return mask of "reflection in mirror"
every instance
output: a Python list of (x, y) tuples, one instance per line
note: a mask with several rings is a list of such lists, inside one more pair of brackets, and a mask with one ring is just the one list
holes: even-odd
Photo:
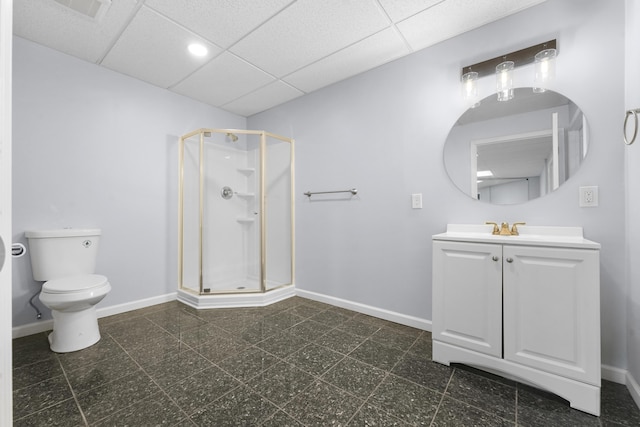
[(540, 197), (556, 189), (577, 171), (587, 153), (587, 129), (586, 120), (581, 110), (571, 100), (560, 94), (549, 90), (535, 94), (531, 88), (516, 88), (513, 99), (507, 102), (498, 102), (495, 93), (483, 99), (478, 107), (468, 109), (455, 123), (448, 136), (444, 149), (444, 160), (447, 173), (456, 186), (466, 194), (482, 201), (497, 204), (514, 204)]

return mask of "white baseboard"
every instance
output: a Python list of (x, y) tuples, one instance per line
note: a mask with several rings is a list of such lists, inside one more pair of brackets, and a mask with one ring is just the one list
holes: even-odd
[(329, 304), (387, 320), (404, 325), (413, 327), (419, 329), (428, 331), (432, 331), (432, 324), (430, 320), (424, 319), (395, 312), (359, 303), (300, 289), (296, 289), (296, 295), (313, 300)]
[(601, 375), (602, 379), (606, 380), (620, 384), (626, 384), (626, 378), (628, 374), (626, 370), (608, 365), (602, 364), (601, 367)]
[(101, 318), (123, 313), (134, 310), (168, 302), (176, 300), (177, 296), (177, 292), (174, 292), (162, 295), (126, 303), (97, 309), (97, 317)]
[[(97, 309), (97, 317), (100, 318), (114, 315), (167, 302), (176, 300), (177, 292), (144, 299), (122, 304), (115, 305)], [(28, 324), (14, 327), (12, 331), (12, 336), (14, 339), (47, 331), (52, 329), (53, 323), (52, 319), (35, 322)]]
[(52, 330), (53, 324), (53, 319), (44, 320), (32, 323), (15, 327), (13, 327), (12, 332), (12, 339), (19, 338), (40, 333), (45, 331)]
[(626, 385), (633, 399), (640, 409), (640, 385), (632, 375), (630, 372), (624, 369), (618, 368), (603, 364), (601, 367), (601, 375), (603, 380), (606, 380), (620, 384)]
[(627, 373), (626, 378), (626, 385), (633, 399), (638, 407), (640, 408), (640, 385), (633, 376), (629, 373)]

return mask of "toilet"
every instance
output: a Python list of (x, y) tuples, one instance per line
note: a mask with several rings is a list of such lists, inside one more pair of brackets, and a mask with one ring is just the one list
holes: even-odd
[(58, 353), (64, 353), (77, 351), (88, 347), (100, 341), (100, 336), (95, 305), (101, 301), (112, 288), (105, 276), (94, 274), (99, 241), (101, 233), (100, 229), (69, 229), (25, 231), (29, 244), (33, 276), (36, 281), (44, 281), (40, 295), (41, 302), (52, 311), (53, 321), (53, 331), (48, 337), (51, 350)]

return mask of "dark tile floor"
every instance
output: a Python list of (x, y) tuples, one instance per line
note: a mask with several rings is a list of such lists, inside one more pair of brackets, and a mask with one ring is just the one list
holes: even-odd
[(640, 426), (640, 412), (624, 386), (604, 381), (602, 393), (602, 417), (594, 417), (569, 408), (566, 402), (528, 387), (462, 367), (447, 367), (431, 361), (431, 333), (297, 297), (264, 308), (196, 310), (174, 302), (101, 319), (102, 341), (86, 350), (58, 355), (49, 351), (45, 333), (14, 340), (14, 426), (27, 426), (329, 426)]

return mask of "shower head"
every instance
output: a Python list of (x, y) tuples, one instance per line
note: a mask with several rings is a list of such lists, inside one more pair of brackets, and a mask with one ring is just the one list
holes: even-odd
[(233, 133), (229, 132), (225, 134), (227, 135), (226, 136), (230, 138), (232, 142), (236, 142), (238, 140), (238, 136)]

